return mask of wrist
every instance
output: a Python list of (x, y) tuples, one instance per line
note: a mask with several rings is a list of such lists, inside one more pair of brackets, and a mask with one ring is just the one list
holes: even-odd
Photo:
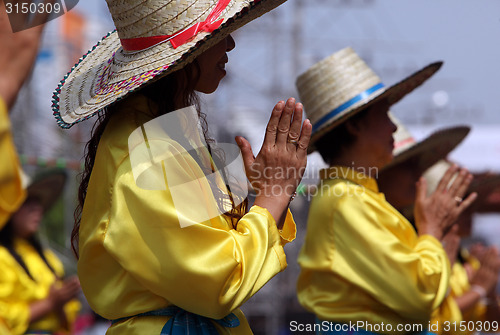
[(284, 208), (289, 206), (287, 205), (291, 202), (293, 195), (294, 194), (290, 195), (284, 192), (282, 193), (277, 195), (257, 194), (256, 198), (255, 199), (255, 204), (260, 206), (261, 207), (266, 207), (270, 206), (277, 207), (282, 207)]
[(419, 228), (418, 231), (418, 235), (420, 236), (424, 235), (428, 235), (432, 236), (438, 240), (440, 242), (443, 237), (442, 233), (434, 229)]

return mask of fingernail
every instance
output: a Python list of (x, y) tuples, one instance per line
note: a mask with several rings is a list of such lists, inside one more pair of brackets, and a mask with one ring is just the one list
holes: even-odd
[(295, 99), (293, 98), (289, 98), (287, 102), (287, 106), (289, 107), (293, 107), (295, 103)]

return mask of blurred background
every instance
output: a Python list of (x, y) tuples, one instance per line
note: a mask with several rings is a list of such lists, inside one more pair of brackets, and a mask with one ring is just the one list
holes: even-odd
[[(418, 140), (445, 126), (464, 124), (472, 126), (472, 131), (461, 145), (449, 157), (475, 172), (491, 171), (500, 172), (500, 116), (498, 103), (500, 70), (500, 1), (442, 0), (290, 0), (279, 8), (235, 32), (236, 47), (229, 55), (228, 74), (215, 94), (202, 96), (203, 109), (208, 116), (212, 134), (218, 141), (234, 143), (234, 135), (243, 135), (250, 141), (255, 151), (259, 150), (268, 118), (274, 104), (291, 96), (297, 97), (295, 78), (316, 62), (347, 46), (351, 46), (383, 80), (384, 84), (391, 85), (431, 62), (443, 60), (445, 65), (434, 77), (391, 109)], [(42, 45), (33, 74), (23, 89), (11, 114), (16, 144), (26, 171), (32, 175), (36, 170), (49, 166), (66, 167), (71, 174), (64, 197), (45, 219), (43, 236), (65, 261), (68, 273), (75, 273), (74, 258), (70, 250), (70, 235), (73, 223), (73, 212), (76, 202), (77, 176), (81, 167), (81, 157), (93, 123), (89, 120), (69, 130), (58, 129), (50, 107), (52, 93), (62, 78), (84, 53), (113, 27), (104, 0), (83, 0), (66, 14), (50, 22), (46, 28)], [(286, 247), (289, 267), (246, 304), (244, 310), (248, 316), (255, 334), (289, 334), (289, 321), (310, 322), (312, 317), (300, 307), (295, 297), (295, 284), (299, 269), (296, 261), (306, 226), (308, 199), (303, 196), (293, 200), (292, 209), (299, 229), (297, 240)], [(473, 236), (500, 247), (500, 217), (496, 215), (476, 215)], [(314, 184), (317, 180), (317, 171), (325, 166), (320, 157), (313, 154), (309, 158), (304, 184)]]

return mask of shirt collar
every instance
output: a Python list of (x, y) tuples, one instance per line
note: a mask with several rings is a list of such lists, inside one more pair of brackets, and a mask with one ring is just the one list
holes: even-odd
[(370, 190), (374, 192), (379, 192), (378, 186), (376, 180), (368, 175), (362, 172), (357, 171), (352, 168), (344, 166), (333, 166), (328, 168), (320, 170), (320, 177), (322, 180), (331, 179), (343, 179), (351, 181)]

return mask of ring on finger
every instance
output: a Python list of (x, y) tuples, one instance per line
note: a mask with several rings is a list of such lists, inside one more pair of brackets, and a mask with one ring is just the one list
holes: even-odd
[(298, 146), (298, 140), (289, 138), (287, 139), (287, 143), (290, 143), (296, 145), (294, 146)]
[(461, 197), (455, 196), (454, 199), (457, 205), (457, 206), (461, 204), (463, 200)]

